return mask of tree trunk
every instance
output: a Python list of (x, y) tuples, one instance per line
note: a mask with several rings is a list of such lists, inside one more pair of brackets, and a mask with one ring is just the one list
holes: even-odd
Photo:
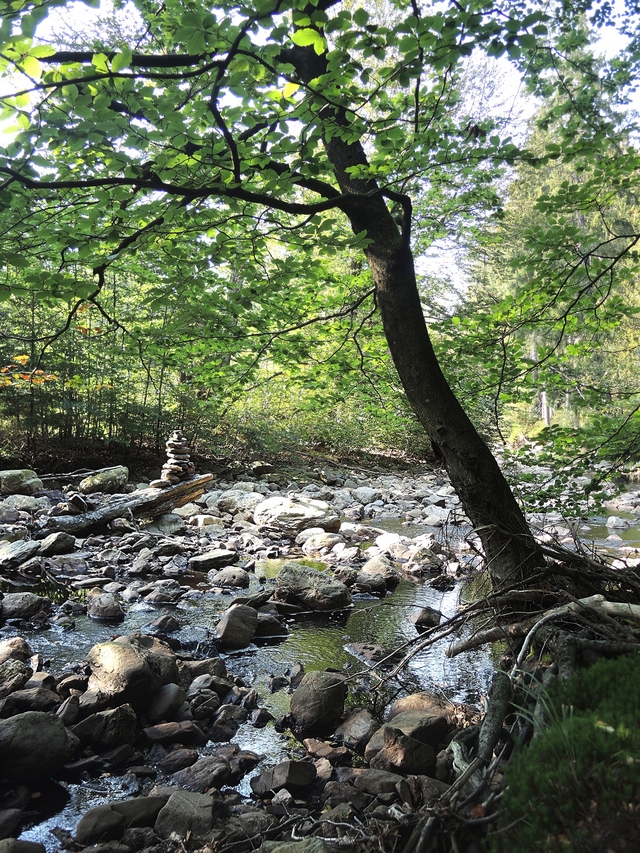
[(366, 155), (360, 143), (346, 143), (334, 135), (324, 143), (343, 194), (357, 195), (353, 202), (343, 206), (355, 233), (366, 232), (369, 242), (365, 252), (373, 277), (384, 329), (390, 352), (409, 401), (443, 463), (463, 506), (482, 542), (493, 584), (525, 578), (543, 559), (520, 508), (494, 457), (461, 406), (442, 372), (431, 343), (420, 300), (410, 242), (411, 204), (409, 198), (392, 192), (393, 200), (403, 206), (403, 227), (401, 233), (380, 190), (372, 180), (352, 180), (348, 170), (350, 166), (366, 163)]

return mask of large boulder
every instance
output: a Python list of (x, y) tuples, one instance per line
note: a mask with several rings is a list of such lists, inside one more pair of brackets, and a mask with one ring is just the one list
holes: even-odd
[(305, 735), (318, 734), (332, 732), (340, 721), (344, 710), (344, 703), (347, 693), (347, 684), (344, 676), (334, 672), (312, 671), (304, 675), (300, 684), (291, 696), (290, 708), (296, 730)]
[(334, 610), (343, 609), (351, 605), (351, 595), (347, 586), (324, 572), (293, 562), (283, 565), (276, 579), (276, 587), (275, 596), (278, 600), (301, 604), (312, 610)]
[(36, 711), (28, 711), (5, 720), (0, 721), (0, 754), (2, 758), (2, 776), (16, 782), (30, 782), (49, 777), (59, 771), (71, 756), (71, 741), (62, 721), (49, 713)]
[(306, 498), (293, 499), (281, 496), (274, 496), (263, 501), (255, 507), (254, 520), (259, 527), (272, 527), (290, 533), (297, 533), (307, 528), (318, 527), (329, 532), (337, 532), (340, 528), (340, 520), (333, 508), (323, 501)]
[(43, 489), (43, 484), (35, 472), (29, 469), (17, 469), (0, 471), (0, 495), (20, 494), (31, 495)]
[(436, 749), (449, 730), (449, 724), (444, 716), (431, 714), (421, 711), (406, 710), (395, 715), (391, 722), (386, 723), (376, 732), (368, 743), (365, 750), (365, 760), (370, 761), (385, 747), (385, 733), (387, 728), (391, 728), (432, 748)]
[(40, 547), (40, 542), (31, 540), (18, 540), (13, 542), (3, 541), (0, 545), (0, 569), (7, 569), (16, 567), (39, 553)]
[(234, 515), (240, 512), (252, 512), (261, 503), (265, 500), (264, 495), (256, 492), (249, 492), (237, 489), (232, 489), (222, 493), (215, 503), (215, 505), (219, 511)]
[(78, 490), (84, 494), (89, 494), (97, 492), (112, 493), (118, 492), (127, 484), (129, 473), (127, 468), (123, 466), (114, 466), (114, 467), (99, 471), (94, 474), (88, 476), (81, 481), (78, 486)]
[(214, 798), (206, 794), (179, 790), (172, 794), (167, 802), (158, 815), (154, 828), (157, 834), (162, 838), (167, 839), (174, 833), (183, 838), (203, 839), (213, 828), (214, 820)]
[(88, 689), (104, 694), (118, 704), (130, 703), (134, 708), (139, 708), (165, 684), (178, 682), (179, 676), (174, 654), (167, 645), (156, 638), (140, 634), (135, 635), (119, 637), (115, 640), (95, 645), (88, 654), (88, 660), (91, 670)]

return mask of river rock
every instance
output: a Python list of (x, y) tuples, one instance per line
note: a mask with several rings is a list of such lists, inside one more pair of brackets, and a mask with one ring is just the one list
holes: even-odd
[(131, 705), (125, 704), (114, 709), (102, 711), (91, 715), (72, 727), (72, 731), (83, 745), (88, 744), (97, 750), (111, 749), (126, 744), (132, 745), (135, 741), (137, 721), (137, 716)]
[(418, 631), (424, 631), (439, 625), (443, 616), (441, 612), (434, 608), (426, 606), (410, 616), (411, 620)]
[(404, 734), (401, 730), (388, 725), (384, 728), (384, 744), (382, 748), (370, 761), (371, 768), (406, 774), (416, 774), (429, 775), (435, 770), (436, 756), (435, 750), (430, 746)]
[(416, 711), (425, 715), (438, 716), (442, 716), (451, 721), (456, 707), (442, 698), (427, 691), (422, 691), (398, 699), (392, 704), (387, 715), (387, 721), (390, 721), (400, 714), (409, 711)]
[(172, 780), (185, 789), (202, 793), (211, 788), (220, 788), (230, 782), (231, 774), (229, 762), (220, 756), (204, 756), (191, 765), (172, 774)]
[(0, 569), (8, 569), (16, 567), (25, 562), (39, 552), (40, 543), (36, 541), (20, 539), (12, 542), (6, 541), (0, 542)]
[(312, 610), (335, 610), (347, 608), (351, 603), (351, 595), (348, 588), (342, 583), (336, 580), (326, 573), (300, 564), (291, 562), (284, 564), (280, 570), (276, 579), (276, 590), (274, 596), (280, 600), (293, 603), (299, 603)]
[(362, 567), (360, 571), (364, 574), (381, 575), (385, 580), (388, 587), (397, 585), (401, 579), (401, 575), (396, 569), (391, 561), (383, 555), (377, 555), (368, 560)]
[(71, 747), (65, 726), (58, 718), (46, 712), (28, 711), (0, 721), (0, 753), (2, 757), (2, 775), (13, 781), (29, 783), (55, 774), (70, 759)]
[(311, 527), (319, 527), (328, 532), (337, 532), (340, 528), (340, 521), (334, 510), (326, 502), (310, 499), (293, 499), (281, 496), (275, 496), (262, 501), (254, 510), (254, 521), (260, 527), (272, 527), (290, 533), (297, 533), (304, 529)]
[(306, 735), (326, 733), (332, 731), (339, 722), (344, 710), (344, 703), (347, 693), (347, 686), (344, 676), (337, 673), (318, 671), (312, 671), (304, 675), (300, 684), (291, 696), (290, 709), (297, 730)]
[(2, 600), (0, 608), (0, 614), (3, 620), (12, 618), (23, 619), (27, 620), (41, 612), (49, 613), (52, 602), (48, 597), (40, 596), (30, 592), (7, 593)]
[(367, 745), (365, 751), (365, 760), (370, 762), (374, 757), (385, 745), (385, 730), (388, 725), (394, 729), (398, 729), (404, 734), (435, 749), (448, 732), (449, 724), (444, 716), (436, 716), (419, 711), (405, 711), (394, 716), (392, 722), (386, 723), (375, 733)]
[(173, 682), (178, 683), (179, 677), (175, 657), (167, 645), (156, 638), (145, 635), (121, 636), (113, 641), (97, 644), (90, 651), (87, 658), (91, 671), (88, 688), (106, 695), (119, 704), (130, 703), (135, 708), (140, 707), (164, 685)]
[(144, 734), (148, 741), (153, 744), (157, 743), (166, 744), (176, 743), (197, 746), (203, 746), (208, 742), (208, 738), (200, 728), (191, 719), (178, 722), (161, 723), (154, 726), (147, 727), (143, 729)]
[(21, 839), (7, 838), (0, 841), (0, 853), (46, 853), (46, 849), (43, 844), (37, 842), (33, 842)]
[(93, 808), (86, 812), (76, 826), (75, 839), (79, 844), (87, 845), (119, 839), (125, 830), (126, 819), (124, 815), (114, 810), (111, 804), (104, 804)]
[(7, 659), (12, 659), (24, 662), (28, 661), (31, 657), (33, 652), (24, 638), (17, 636), (0, 641), (0, 664), (4, 663)]
[(288, 635), (288, 630), (286, 625), (282, 624), (279, 619), (272, 614), (258, 612), (258, 621), (254, 635), (254, 640), (280, 638)]
[(185, 521), (174, 513), (165, 513), (153, 519), (150, 523), (146, 525), (146, 532), (164, 536), (170, 536), (178, 534), (185, 530)]
[(13, 469), (0, 471), (0, 495), (7, 495), (16, 494), (31, 495), (43, 489), (43, 483), (34, 471), (27, 469)]
[(219, 569), (239, 561), (239, 552), (221, 548), (217, 548), (191, 558), (189, 562), (190, 568), (195, 571), (207, 572), (213, 569)]
[(252, 607), (245, 605), (235, 605), (228, 609), (223, 615), (216, 627), (216, 633), (220, 646), (227, 649), (235, 650), (247, 647), (250, 643), (256, 631), (258, 620), (257, 611)]
[(28, 711), (50, 711), (55, 709), (60, 705), (61, 700), (58, 694), (44, 687), (35, 687), (16, 690), (8, 695), (3, 703), (0, 715), (4, 718)]
[(32, 670), (23, 661), (10, 658), (0, 664), (0, 700), (8, 696), (14, 691), (22, 689), (31, 676)]
[(222, 512), (227, 513), (233, 516), (240, 512), (253, 512), (258, 505), (264, 501), (264, 495), (253, 491), (249, 492), (235, 488), (222, 493), (214, 505)]
[(278, 764), (271, 769), (264, 772), (250, 780), (250, 784), (253, 791), (257, 796), (263, 796), (271, 791), (275, 792), (285, 789), (295, 795), (304, 795), (315, 781), (317, 773), (315, 766), (311, 762), (289, 760)]
[(377, 769), (365, 769), (354, 778), (354, 787), (371, 795), (376, 796), (383, 794), (397, 793), (397, 786), (404, 781), (402, 776), (389, 771)]
[(172, 794), (159, 813), (154, 826), (156, 833), (162, 838), (168, 839), (175, 832), (178, 837), (185, 838), (190, 837), (201, 840), (212, 830), (214, 822), (214, 798), (206, 794), (180, 790)]
[(179, 685), (175, 683), (170, 683), (162, 686), (158, 692), (151, 699), (145, 710), (147, 718), (152, 725), (160, 722), (173, 720), (186, 698), (185, 690)]
[(76, 540), (74, 536), (68, 533), (62, 531), (58, 531), (50, 534), (40, 542), (40, 555), (47, 557), (57, 555), (67, 554), (73, 551), (76, 545)]
[(328, 533), (323, 531), (307, 538), (302, 545), (302, 549), (305, 554), (319, 553), (324, 550), (329, 550), (338, 544), (344, 543), (344, 539), (339, 533)]
[(90, 475), (79, 482), (78, 489), (82, 494), (90, 494), (98, 492), (112, 494), (118, 492), (128, 483), (129, 470), (123, 466), (115, 466)]
[(365, 746), (380, 726), (378, 721), (366, 708), (349, 715), (346, 719), (336, 730), (335, 734), (342, 739), (343, 743), (348, 747), (360, 753), (364, 752)]
[(359, 503), (365, 505), (373, 503), (375, 501), (383, 499), (383, 495), (380, 490), (364, 486), (350, 490), (354, 499)]
[(237, 588), (245, 588), (249, 586), (250, 582), (250, 576), (247, 571), (239, 567), (227, 567), (214, 574), (209, 573), (208, 578), (215, 586)]
[[(328, 846), (322, 839), (316, 838), (306, 838), (300, 841), (264, 841), (261, 846), (257, 849), (256, 853), (330, 853), (334, 848)], [(349, 848), (342, 847), (345, 853), (349, 853)]]
[(121, 604), (114, 594), (106, 592), (100, 592), (97, 594), (87, 596), (87, 615), (91, 618), (100, 621), (117, 623), (123, 621), (125, 617), (125, 612)]

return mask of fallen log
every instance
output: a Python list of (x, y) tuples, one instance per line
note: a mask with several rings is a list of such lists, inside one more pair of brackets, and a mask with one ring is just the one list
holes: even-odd
[(205, 474), (164, 489), (150, 488), (138, 491), (132, 494), (115, 496), (97, 508), (75, 515), (50, 516), (46, 519), (41, 529), (45, 534), (58, 531), (74, 533), (92, 526), (104, 523), (131, 513), (135, 516), (155, 517), (169, 512), (173, 509), (184, 505), (202, 496), (206, 486), (213, 478), (213, 474)]

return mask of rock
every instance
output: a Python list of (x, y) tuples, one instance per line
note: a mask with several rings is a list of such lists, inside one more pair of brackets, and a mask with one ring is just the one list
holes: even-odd
[(334, 746), (331, 744), (315, 738), (306, 738), (302, 743), (309, 754), (318, 759), (325, 759), (332, 765), (338, 766), (349, 763), (351, 753), (345, 746)]
[(309, 554), (318, 553), (325, 549), (331, 549), (336, 545), (344, 542), (343, 537), (337, 533), (328, 533), (323, 531), (322, 533), (315, 534), (305, 540), (302, 549), (305, 554)]
[(203, 839), (212, 829), (214, 821), (214, 799), (210, 795), (186, 791), (175, 791), (159, 813), (154, 826), (156, 833), (162, 838), (167, 839), (174, 833), (181, 838)]
[(21, 690), (31, 676), (32, 670), (22, 661), (9, 658), (0, 665), (0, 700), (8, 696), (13, 692), (17, 690)]
[(344, 703), (347, 693), (347, 686), (344, 676), (331, 672), (313, 671), (306, 674), (292, 695), (290, 704), (291, 714), (294, 719), (296, 729), (305, 734), (319, 734), (332, 731), (339, 722), (344, 710)]
[(124, 815), (114, 810), (111, 804), (105, 804), (93, 808), (86, 812), (76, 826), (75, 839), (79, 844), (87, 845), (119, 839), (123, 834), (127, 820)]
[(72, 552), (76, 545), (76, 540), (74, 536), (65, 532), (59, 531), (50, 534), (44, 539), (40, 541), (40, 550), (39, 552), (41, 556), (50, 556), (66, 554)]
[(307, 792), (314, 782), (317, 774), (315, 766), (311, 762), (297, 761), (286, 761), (278, 764), (273, 768), (264, 772), (250, 780), (250, 784), (253, 791), (257, 796), (263, 796), (271, 791), (276, 792), (284, 788), (291, 793), (301, 795)]
[[(331, 853), (332, 847), (327, 846), (323, 840), (318, 838), (306, 838), (300, 841), (264, 841), (261, 846), (257, 849), (256, 853)], [(344, 853), (348, 853), (348, 848), (343, 847)]]
[(131, 705), (125, 704), (111, 710), (102, 711), (91, 715), (72, 727), (72, 731), (80, 740), (83, 745), (87, 744), (98, 750), (111, 749), (125, 744), (133, 745), (136, 736), (137, 716)]
[(411, 615), (411, 620), (419, 631), (424, 631), (439, 625), (443, 616), (442, 612), (430, 607), (426, 606), (421, 608), (418, 612)]
[(186, 720), (179, 722), (171, 722), (158, 724), (154, 726), (144, 728), (143, 731), (145, 736), (150, 743), (177, 743), (198, 746), (203, 746), (208, 742), (208, 738), (200, 728), (191, 720)]
[(276, 579), (276, 585), (275, 598), (288, 602), (299, 603), (312, 610), (335, 610), (347, 608), (351, 603), (351, 595), (348, 588), (344, 584), (325, 573), (297, 563), (285, 563), (280, 570)]
[(98, 492), (113, 494), (120, 491), (128, 482), (129, 470), (123, 466), (114, 466), (114, 467), (99, 471), (81, 480), (78, 486), (78, 490), (84, 494), (90, 494)]
[(156, 638), (145, 635), (122, 636), (113, 641), (94, 645), (87, 657), (91, 672), (88, 689), (104, 694), (120, 704), (129, 703), (135, 708), (143, 706), (160, 688), (163, 684), (178, 683), (179, 677), (175, 657), (167, 645)]
[(191, 570), (206, 572), (212, 569), (219, 569), (232, 564), (238, 562), (240, 556), (238, 552), (220, 548), (216, 548), (190, 559), (189, 563)]
[(61, 700), (57, 693), (43, 687), (36, 687), (34, 688), (16, 690), (8, 695), (4, 702), (0, 715), (5, 718), (28, 711), (50, 711), (55, 709), (60, 705)]
[(381, 500), (383, 497), (382, 491), (368, 487), (360, 487), (352, 489), (351, 493), (357, 502), (364, 505), (370, 504), (377, 500)]
[(179, 748), (173, 750), (157, 764), (158, 769), (165, 774), (170, 775), (186, 768), (194, 764), (199, 758), (198, 752), (194, 749), (183, 748)]
[(7, 838), (0, 841), (0, 853), (46, 853), (46, 849), (43, 844), (36, 842), (12, 838)]
[(43, 489), (43, 482), (40, 480), (35, 472), (29, 469), (0, 470), (0, 495), (9, 495), (16, 494), (31, 495)]
[(404, 781), (402, 776), (395, 773), (384, 770), (372, 769), (365, 769), (354, 778), (354, 786), (358, 789), (372, 795), (377, 796), (381, 794), (392, 793), (397, 793), (397, 786), (400, 782)]
[(166, 513), (153, 519), (146, 527), (146, 532), (164, 536), (168, 536), (175, 535), (182, 532), (186, 529), (184, 520), (174, 513)]
[(258, 621), (254, 635), (254, 641), (261, 639), (270, 639), (288, 636), (288, 628), (283, 624), (273, 614), (258, 612)]
[(102, 592), (96, 595), (91, 595), (87, 597), (87, 615), (91, 618), (100, 621), (117, 623), (123, 621), (125, 617), (125, 611), (121, 604), (114, 594), (110, 593)]
[(416, 774), (429, 775), (435, 770), (436, 754), (432, 747), (404, 734), (400, 729), (394, 728), (388, 724), (384, 729), (384, 746), (370, 761), (371, 768), (406, 774)]
[(228, 609), (223, 615), (216, 627), (216, 633), (220, 646), (227, 649), (235, 650), (247, 647), (250, 643), (257, 627), (258, 619), (257, 611), (252, 607), (245, 605), (235, 605)]
[(0, 838), (4, 839), (10, 837), (14, 832), (20, 823), (23, 816), (21, 809), (15, 808), (8, 809), (0, 809)]
[(341, 737), (346, 746), (360, 753), (364, 752), (365, 746), (379, 727), (379, 723), (367, 709), (351, 713), (347, 718), (336, 730), (335, 734)]
[(215, 586), (237, 588), (245, 588), (249, 586), (250, 582), (250, 575), (246, 570), (239, 568), (225, 568), (219, 571), (214, 576), (209, 575), (211, 581)]
[(455, 711), (455, 706), (442, 698), (426, 691), (422, 691), (401, 698), (395, 701), (391, 706), (387, 715), (388, 721), (400, 714), (407, 711), (417, 711), (425, 715), (440, 716), (444, 716), (447, 720), (451, 720)]
[(367, 745), (365, 751), (365, 760), (370, 762), (379, 751), (385, 746), (385, 730), (387, 726), (398, 729), (404, 734), (435, 749), (448, 732), (449, 724), (444, 716), (436, 716), (419, 711), (405, 711), (396, 715), (390, 723), (386, 723), (376, 732)]
[(607, 528), (612, 529), (627, 529), (631, 526), (629, 520), (624, 518), (612, 515), (607, 518), (606, 523)]
[(6, 569), (15, 568), (37, 554), (40, 548), (40, 543), (36, 541), (22, 539), (14, 542), (4, 541), (0, 543), (0, 569)]
[(375, 575), (380, 575), (385, 578), (388, 587), (397, 585), (401, 578), (401, 574), (395, 568), (393, 563), (387, 558), (382, 555), (377, 555), (368, 560), (361, 568), (361, 573)]
[(2, 757), (2, 775), (10, 780), (27, 783), (48, 777), (56, 773), (70, 759), (71, 747), (64, 724), (56, 717), (44, 712), (28, 711), (0, 721), (0, 753)]
[(264, 501), (264, 495), (256, 492), (247, 492), (243, 490), (232, 489), (222, 493), (222, 494), (217, 500), (215, 505), (220, 511), (231, 515), (235, 515), (240, 512), (253, 512), (258, 505)]
[(319, 527), (328, 532), (337, 532), (340, 528), (340, 520), (331, 507), (326, 502), (309, 499), (293, 499), (280, 496), (275, 496), (262, 501), (254, 510), (254, 521), (260, 527), (271, 527), (292, 533), (297, 533), (304, 529), (311, 527)]
[(162, 686), (158, 692), (153, 696), (145, 710), (147, 718), (152, 725), (163, 721), (169, 721), (174, 720), (178, 711), (186, 699), (186, 694), (184, 689), (176, 683), (170, 683)]
[(230, 782), (231, 774), (229, 762), (218, 756), (204, 756), (189, 766), (172, 774), (172, 779), (183, 788), (203, 793), (210, 788), (220, 788)]
[(50, 599), (30, 592), (7, 593), (2, 600), (0, 610), (0, 614), (3, 620), (14, 618), (23, 619), (27, 620), (41, 612), (49, 613), (52, 603)]
[(21, 637), (12, 637), (5, 640), (0, 641), (0, 664), (4, 663), (6, 660), (11, 659), (26, 662), (30, 659), (33, 653), (25, 639)]

